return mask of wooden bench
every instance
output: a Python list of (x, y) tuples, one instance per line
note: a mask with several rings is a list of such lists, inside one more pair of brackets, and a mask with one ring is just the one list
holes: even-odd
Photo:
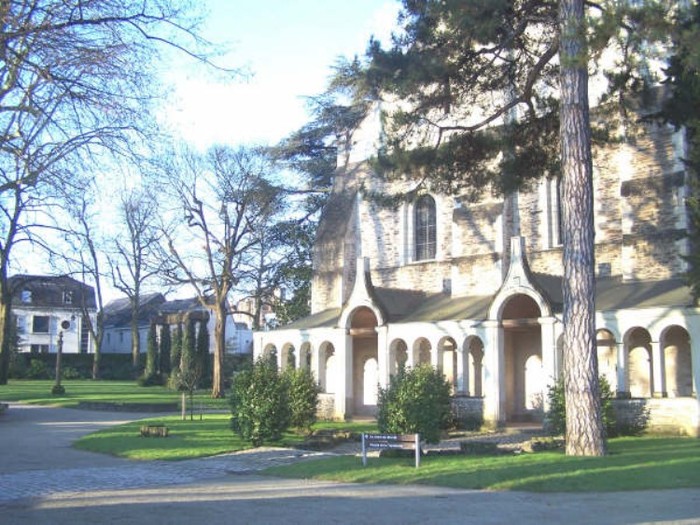
[(140, 435), (143, 437), (167, 437), (169, 431), (167, 426), (163, 425), (142, 425), (140, 428)]
[(362, 433), (362, 456), (363, 466), (367, 466), (367, 451), (371, 449), (378, 450), (413, 450), (415, 453), (415, 465), (417, 469), (420, 465), (421, 443), (419, 434), (374, 434)]

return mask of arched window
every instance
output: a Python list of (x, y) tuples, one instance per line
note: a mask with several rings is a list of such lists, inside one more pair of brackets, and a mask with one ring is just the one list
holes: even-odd
[(415, 261), (434, 259), (436, 255), (436, 209), (435, 200), (429, 195), (422, 195), (416, 202), (414, 210), (415, 256)]

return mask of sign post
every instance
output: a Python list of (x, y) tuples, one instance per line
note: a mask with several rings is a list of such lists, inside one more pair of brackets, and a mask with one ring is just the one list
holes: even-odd
[(415, 465), (417, 469), (420, 465), (420, 434), (370, 434), (362, 433), (362, 460), (363, 466), (367, 466), (367, 453), (368, 449), (374, 449), (415, 450)]

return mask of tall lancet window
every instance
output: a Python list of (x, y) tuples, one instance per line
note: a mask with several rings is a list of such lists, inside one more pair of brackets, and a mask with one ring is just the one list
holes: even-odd
[(414, 210), (415, 244), (415, 261), (434, 259), (436, 255), (436, 209), (435, 200), (429, 195), (422, 195), (416, 202)]

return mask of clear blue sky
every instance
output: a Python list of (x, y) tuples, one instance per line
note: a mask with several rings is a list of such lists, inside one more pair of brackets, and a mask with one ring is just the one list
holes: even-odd
[(387, 41), (399, 7), (397, 0), (269, 0), (265, 1), (237, 0), (207, 0), (205, 4), (210, 13), (203, 31), (204, 36), (211, 41), (225, 43), (231, 51), (219, 60), (228, 66), (249, 68), (254, 75), (247, 81), (223, 83), (204, 73), (198, 68), (180, 69), (172, 74), (177, 87), (167, 112), (169, 122), (181, 136), (199, 148), (205, 148), (214, 143), (242, 144), (274, 143), (307, 121), (304, 98), (322, 92), (333, 65), (339, 56), (351, 57), (363, 53), (371, 34)]

